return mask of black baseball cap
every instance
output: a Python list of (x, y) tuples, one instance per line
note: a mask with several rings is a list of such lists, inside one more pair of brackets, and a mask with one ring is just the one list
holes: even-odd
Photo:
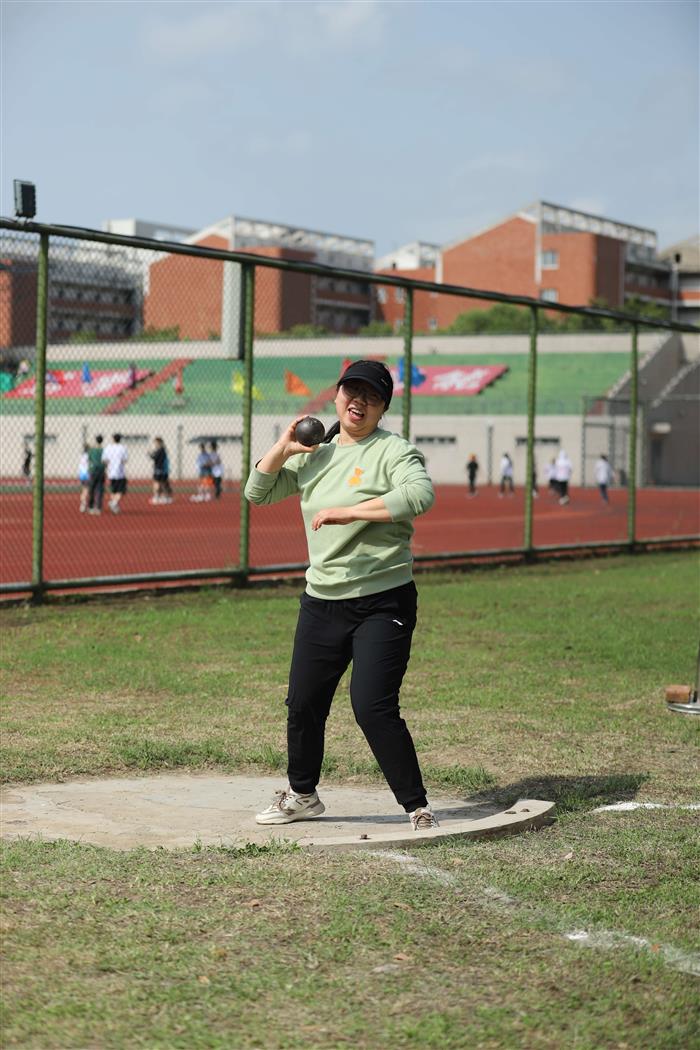
[(356, 380), (365, 382), (380, 394), (384, 400), (387, 409), (393, 396), (393, 380), (390, 372), (381, 362), (369, 360), (360, 360), (349, 365), (336, 384), (337, 389), (343, 382)]

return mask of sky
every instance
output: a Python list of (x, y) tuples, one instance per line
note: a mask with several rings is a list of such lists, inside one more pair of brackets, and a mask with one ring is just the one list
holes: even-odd
[(419, 2), (374, 0), (217, 2), (121, 2), (1, 0), (0, 214), (13, 215), (13, 178), (37, 184), (37, 220), (98, 228), (109, 218), (137, 218), (199, 229), (231, 214), (374, 240), (378, 256), (414, 240), (443, 244), (471, 235), (539, 198), (657, 231), (662, 248), (699, 231), (699, 3), (685, 0), (610, 2)]

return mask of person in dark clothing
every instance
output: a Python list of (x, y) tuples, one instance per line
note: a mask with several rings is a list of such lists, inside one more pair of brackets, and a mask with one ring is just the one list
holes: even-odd
[(477, 495), (476, 483), (476, 479), (479, 469), (479, 465), (476, 457), (473, 453), (467, 463), (466, 469), (468, 480), (469, 495), (472, 496)]
[(166, 449), (162, 438), (156, 437), (154, 441), (154, 449), (148, 454), (153, 461), (153, 494), (150, 503), (155, 504), (172, 503), (168, 473), (168, 458)]
[(88, 453), (88, 471), (89, 477), (88, 486), (88, 514), (101, 514), (103, 501), (105, 482), (105, 466), (102, 459), (103, 445), (103, 435), (96, 435), (94, 446), (90, 447)]
[(22, 474), (28, 484), (31, 479), (31, 467), (33, 455), (31, 448), (27, 445), (25, 445), (22, 467)]
[(218, 445), (216, 440), (210, 441), (210, 452), (209, 456), (212, 475), (215, 491), (215, 498), (219, 499), (221, 495), (222, 487), (223, 466), (221, 458), (218, 452)]

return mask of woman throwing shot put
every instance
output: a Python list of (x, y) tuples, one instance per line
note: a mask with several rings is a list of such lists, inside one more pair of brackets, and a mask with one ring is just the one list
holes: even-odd
[(389, 370), (379, 362), (359, 361), (350, 365), (338, 382), (335, 403), (338, 419), (321, 444), (308, 448), (295, 439), (296, 420), (255, 466), (246, 484), (245, 495), (254, 504), (271, 504), (299, 492), (310, 560), (294, 642), (287, 697), (288, 785), (256, 819), (259, 824), (282, 824), (318, 816), (326, 810), (317, 793), (324, 750), (325, 725), (337, 685), (352, 660), (351, 701), (355, 717), (399, 804), (404, 807), (416, 832), (438, 826), (429, 806), (412, 738), (399, 710), (399, 691), (409, 658), (417, 604), (410, 547), (412, 519), (430, 508), (435, 498), (421, 453), (404, 439), (378, 427), (393, 395), (393, 382)]

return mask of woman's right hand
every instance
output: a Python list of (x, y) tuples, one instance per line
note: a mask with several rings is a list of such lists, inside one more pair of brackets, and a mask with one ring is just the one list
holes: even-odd
[(296, 426), (304, 416), (299, 416), (291, 423), (278, 440), (256, 465), (259, 470), (264, 473), (276, 473), (280, 471), (287, 460), (291, 457), (298, 454), (314, 452), (319, 446), (306, 446), (295, 440), (295, 432)]
[(310, 446), (304, 445), (295, 439), (295, 432), (297, 424), (306, 416), (300, 416), (295, 419), (281, 436), (277, 444), (284, 455), (285, 459), (297, 454), (313, 452), (320, 446), (317, 444)]

